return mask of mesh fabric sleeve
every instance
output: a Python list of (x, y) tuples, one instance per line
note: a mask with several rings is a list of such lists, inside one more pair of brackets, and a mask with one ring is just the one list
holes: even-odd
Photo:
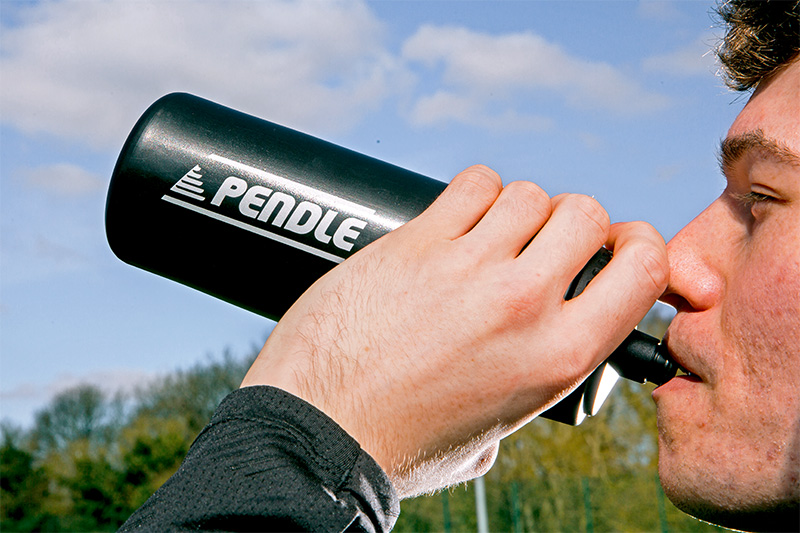
[(276, 388), (260, 386), (243, 388), (233, 392), (222, 401), (211, 421), (196, 439), (179, 469), (122, 527), (121, 531), (185, 531), (208, 530), (243, 531), (390, 531), (399, 513), (399, 500), (387, 476), (374, 460), (335, 422), (305, 401)]

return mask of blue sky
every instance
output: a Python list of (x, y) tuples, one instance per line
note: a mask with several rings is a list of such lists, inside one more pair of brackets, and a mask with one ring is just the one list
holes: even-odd
[(119, 262), (106, 246), (103, 225), (105, 192), (118, 151), (140, 113), (157, 98), (172, 91), (186, 91), (446, 181), (469, 164), (484, 163), (498, 170), (506, 181), (531, 179), (550, 193), (579, 192), (597, 196), (615, 221), (638, 219), (652, 223), (668, 240), (720, 193), (723, 182), (716, 165), (716, 147), (745, 100), (727, 91), (716, 74), (712, 48), (720, 31), (714, 27), (711, 1), (656, 2), (599, 1), (386, 1), (128, 1), (106, 0), (21, 2), (0, 0), (0, 417), (23, 424), (58, 391), (81, 382), (125, 390), (228, 349), (239, 356), (262, 344), (273, 324), (268, 320)]

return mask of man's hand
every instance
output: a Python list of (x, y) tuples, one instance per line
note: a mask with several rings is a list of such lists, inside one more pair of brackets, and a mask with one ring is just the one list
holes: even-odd
[[(594, 199), (578, 195), (561, 195), (553, 199), (531, 182), (514, 182), (503, 188), (500, 178), (489, 168), (477, 166), (462, 172), (423, 214), (360, 251), (316, 282), (279, 321), (242, 385), (273, 385), (307, 400), (340, 424), (387, 472), (402, 498), (481, 476), (493, 463), (499, 440), (559, 400), (586, 377), (633, 329), (667, 286), (668, 270), (664, 241), (654, 229), (645, 223), (609, 224), (608, 215)], [(569, 284), (594, 253), (604, 244), (614, 250), (614, 258), (578, 298), (565, 302), (563, 298)]]

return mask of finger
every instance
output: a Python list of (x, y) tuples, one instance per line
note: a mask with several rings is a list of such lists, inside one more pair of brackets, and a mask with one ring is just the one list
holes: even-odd
[(608, 214), (597, 201), (587, 196), (574, 194), (558, 195), (553, 200), (552, 214), (528, 247), (520, 254), (520, 266), (533, 272), (544, 271), (561, 273), (559, 286), (553, 287), (562, 293), (595, 252), (607, 241), (610, 222)]
[(644, 222), (615, 223), (610, 227), (609, 236), (606, 246), (613, 252), (618, 260), (624, 260), (637, 268), (631, 277), (629, 286), (633, 291), (646, 293), (648, 297), (661, 295), (667, 286), (669, 278), (669, 265), (667, 257), (665, 241), (655, 228)]
[[(551, 212), (551, 201), (548, 195), (537, 185), (531, 182), (519, 181), (507, 185), (491, 207), (472, 230), (461, 239), (465, 242), (475, 244), (481, 248), (491, 252), (493, 257), (504, 258), (513, 258), (518, 256), (521, 251), (546, 222)], [(486, 245), (491, 242), (491, 247)]]
[(586, 325), (587, 342), (592, 342), (597, 348), (596, 358), (591, 364), (597, 364), (617, 347), (646, 314), (666, 287), (669, 275), (669, 269), (664, 239), (651, 225), (641, 222), (616, 223), (610, 228), (607, 246), (613, 249), (614, 255), (610, 263), (591, 281), (582, 294), (564, 304), (565, 311)]
[(426, 237), (435, 237), (455, 239), (463, 235), (473, 228), (489, 209), (502, 191), (502, 182), (498, 174), (489, 168), (481, 165), (477, 165), (468, 168), (457, 175), (437, 199), (420, 215), (406, 225), (410, 229), (419, 227)]

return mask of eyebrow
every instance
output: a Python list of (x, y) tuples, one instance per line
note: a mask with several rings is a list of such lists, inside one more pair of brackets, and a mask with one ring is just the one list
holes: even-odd
[(762, 130), (758, 129), (753, 131), (724, 139), (720, 144), (719, 157), (720, 166), (724, 174), (727, 174), (734, 164), (749, 152), (755, 150), (765, 152), (767, 156), (779, 162), (791, 165), (800, 166), (800, 156), (780, 141), (766, 137)]

